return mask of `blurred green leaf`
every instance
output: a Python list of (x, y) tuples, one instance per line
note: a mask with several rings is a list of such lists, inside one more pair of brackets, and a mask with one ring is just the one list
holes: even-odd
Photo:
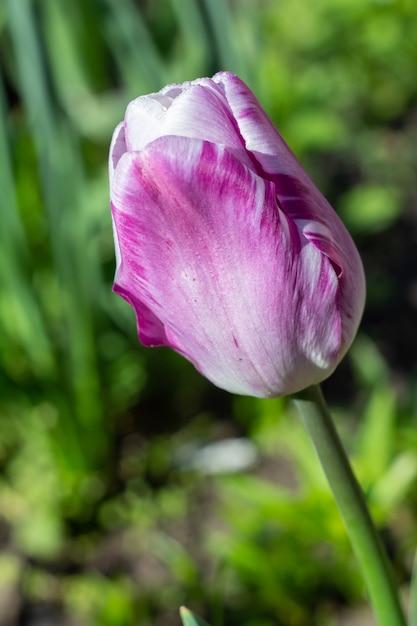
[(105, 0), (108, 16), (105, 23), (106, 33), (121, 75), (131, 95), (135, 97), (141, 93), (158, 90), (165, 84), (169, 82), (167, 69), (140, 12), (132, 0), (120, 0), (116, 3), (112, 0)]
[(2, 191), (2, 201), (0, 205), (0, 213), (2, 226), (0, 230), (0, 248), (2, 252), (2, 262), (0, 266), (0, 323), (12, 342), (23, 347), (31, 363), (43, 376), (49, 376), (53, 367), (53, 356), (52, 349), (40, 308), (27, 272), (29, 259), (28, 242), (19, 212), (7, 132), (8, 127), (3, 83), (0, 75), (0, 187)]
[(410, 609), (409, 626), (417, 626), (417, 551), (414, 558), (414, 562), (410, 590)]
[(207, 622), (206, 622), (201, 618), (193, 614), (190, 610), (185, 607), (180, 607), (180, 615), (182, 622), (183, 626), (209, 626)]
[(354, 233), (376, 233), (388, 229), (399, 216), (401, 209), (400, 193), (393, 187), (373, 185), (368, 184), (355, 187), (342, 198), (340, 205), (340, 214), (347, 227)]
[(374, 485), (372, 491), (372, 500), (383, 506), (386, 512), (392, 512), (406, 497), (415, 484), (417, 477), (417, 454), (413, 451), (405, 451), (397, 455), (389, 467)]
[(210, 44), (207, 30), (199, 4), (192, 0), (170, 0), (183, 36), (180, 46), (185, 49), (182, 53), (178, 55), (177, 59), (173, 58), (172, 72), (175, 80), (179, 81), (196, 77), (205, 73), (210, 56)]
[(249, 79), (246, 60), (239, 45), (235, 38), (231, 36), (233, 26), (230, 0), (202, 0), (210, 25), (210, 29), (215, 41), (214, 49), (219, 57), (215, 59), (216, 65), (215, 70), (226, 70), (234, 72), (241, 76), (244, 80), (248, 81)]
[(185, 585), (197, 580), (198, 574), (195, 564), (190, 556), (181, 544), (173, 539), (158, 533), (151, 542), (153, 554), (162, 561), (166, 563), (171, 570), (175, 573), (175, 577), (181, 585)]
[(291, 138), (294, 150), (299, 146), (304, 150), (329, 150), (339, 148), (345, 144), (347, 139), (347, 135), (344, 120), (328, 111), (315, 109), (309, 110), (302, 107), (299, 112), (294, 114), (286, 127), (286, 132)]
[(387, 469), (392, 457), (393, 452), (396, 412), (396, 395), (393, 389), (385, 385), (380, 385), (375, 388), (361, 417), (359, 439), (357, 450), (366, 482), (370, 484), (379, 479)]
[(384, 359), (374, 341), (364, 334), (360, 333), (355, 340), (349, 352), (349, 356), (353, 363), (358, 382), (362, 385), (381, 388), (383, 384), (388, 383), (389, 369)]
[(80, 621), (93, 624), (99, 624), (103, 626), (133, 626), (135, 622), (132, 612), (131, 593), (131, 581), (124, 577), (117, 577), (113, 579), (109, 579), (96, 573), (92, 572), (85, 576), (72, 575), (66, 578), (64, 587), (65, 601)]

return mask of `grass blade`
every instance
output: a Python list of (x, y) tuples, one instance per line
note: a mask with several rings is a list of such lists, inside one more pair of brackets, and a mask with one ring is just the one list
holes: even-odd
[(183, 626), (209, 626), (207, 622), (193, 614), (190, 610), (185, 607), (180, 607), (180, 614)]
[(413, 571), (410, 590), (410, 613), (409, 626), (417, 626), (417, 551), (416, 553), (414, 561)]

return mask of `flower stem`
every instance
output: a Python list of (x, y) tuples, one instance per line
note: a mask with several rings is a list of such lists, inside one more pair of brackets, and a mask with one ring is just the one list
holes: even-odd
[(336, 430), (319, 386), (312, 386), (292, 396), (304, 424), (311, 438), (331, 488), (351, 541), (352, 546), (361, 567), (373, 607), (379, 626), (405, 626), (405, 620), (392, 574), (389, 562), (368, 510), (363, 493), (354, 475)]

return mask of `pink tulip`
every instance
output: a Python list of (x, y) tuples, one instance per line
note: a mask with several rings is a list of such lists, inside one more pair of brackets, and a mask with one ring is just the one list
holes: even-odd
[(360, 256), (345, 227), (298, 162), (248, 87), (235, 75), (223, 71), (210, 78), (166, 86), (159, 92), (137, 98), (128, 105), (125, 118), (115, 129), (110, 152), (110, 187), (117, 263), (114, 290), (132, 305), (136, 313), (140, 341), (147, 346), (169, 346), (189, 359), (201, 373), (218, 386), (234, 393), (264, 397), (293, 393), (329, 377), (354, 339), (364, 306), (365, 282)]

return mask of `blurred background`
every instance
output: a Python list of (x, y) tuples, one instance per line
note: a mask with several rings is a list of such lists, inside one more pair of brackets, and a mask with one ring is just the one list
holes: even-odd
[(417, 540), (417, 189), (417, 4), (412, 0), (0, 0), (0, 626), (173, 626), (179, 624), (178, 605), (185, 604), (217, 626), (330, 626), (374, 624), (359, 612), (367, 597), (342, 524), (310, 444), (290, 403), (285, 399), (264, 401), (232, 396), (213, 387), (182, 358), (164, 349), (146, 350), (138, 344), (133, 310), (110, 290), (115, 266), (108, 198), (107, 159), (110, 137), (130, 99), (173, 83), (229, 69), (247, 81), (305, 167), (348, 226), (362, 254), (368, 281), (368, 301), (361, 330), (350, 352), (324, 389), (405, 593)]

